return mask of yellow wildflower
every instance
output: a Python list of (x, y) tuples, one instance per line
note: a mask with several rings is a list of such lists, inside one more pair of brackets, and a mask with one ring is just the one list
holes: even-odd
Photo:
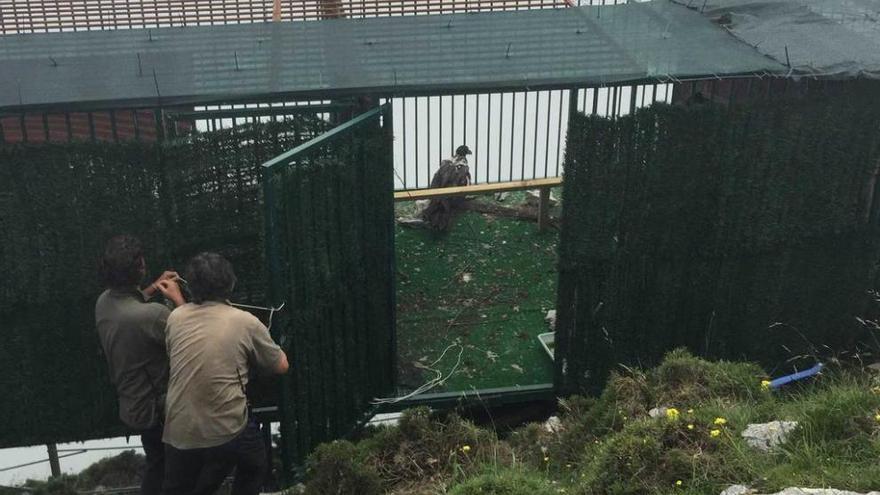
[(875, 420), (879, 422), (880, 422), (880, 413), (877, 413), (875, 416)]
[(728, 421), (724, 418), (722, 417), (718, 417), (713, 421), (714, 425), (718, 426), (722, 426), (726, 424), (727, 422)]
[(761, 388), (766, 391), (770, 389), (771, 381), (767, 380), (762, 380), (761, 383)]
[(682, 486), (683, 483), (682, 480), (677, 480), (675, 483), (675, 485), (679, 487)]
[(462, 452), (467, 453), (471, 450), (471, 447), (468, 445), (464, 445), (461, 449)]
[(694, 413), (694, 409), (691, 408), (687, 410), (688, 415), (689, 414), (693, 414)]
[(721, 433), (722, 432), (718, 429), (712, 429), (710, 432), (710, 436), (714, 438), (719, 437)]
[(545, 461), (543, 462), (549, 462), (550, 458), (546, 456), (545, 456), (543, 460)]
[(679, 411), (675, 408), (668, 408), (666, 411), (666, 416), (669, 421), (677, 421), (680, 415)]
[(694, 425), (692, 424), (688, 424), (687, 427), (688, 430), (692, 430), (694, 429)]

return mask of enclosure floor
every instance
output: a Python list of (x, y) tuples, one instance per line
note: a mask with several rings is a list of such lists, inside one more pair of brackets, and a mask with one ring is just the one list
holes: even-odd
[[(554, 228), (540, 234), (535, 223), (514, 219), (494, 217), (467, 211), (457, 218), (449, 233), (439, 236), (421, 229), (396, 228), (397, 263), (397, 282), (398, 382), (403, 391), (417, 387), (436, 375), (423, 367), (438, 369), (446, 376), (458, 361), (459, 351), (463, 348), (460, 366), (444, 385), (431, 391), (453, 391), (548, 383), (553, 382), (553, 363), (536, 338), (538, 334), (550, 331), (544, 320), (547, 310), (555, 308), (557, 278), (556, 274), (558, 233)], [(415, 207), (400, 205), (398, 215), (413, 211)], [(452, 343), (462, 346), (450, 348), (441, 361), (431, 366)], [(520, 195), (505, 202), (517, 201)]]

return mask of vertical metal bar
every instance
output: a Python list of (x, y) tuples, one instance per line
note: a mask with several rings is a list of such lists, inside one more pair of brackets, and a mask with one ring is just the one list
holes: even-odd
[(489, 172), (490, 168), (490, 159), (491, 155), (489, 151), (490, 147), (491, 125), (492, 117), (491, 119), (492, 97), (491, 92), (488, 96), (487, 108), (486, 129), (486, 174), (486, 182), (490, 182)]
[(612, 88), (606, 88), (605, 101), (605, 117), (613, 117), (612, 110), (613, 112), (612, 103)]
[[(397, 303), (397, 286), (396, 275), (397, 269), (394, 228), (396, 224), (394, 216), (394, 200), (392, 195), (388, 195), (387, 200), (391, 203), (387, 206), (392, 213), (388, 219), (388, 233), (390, 260), (390, 277), (388, 297), (390, 301), (389, 308), (390, 316), (391, 348), (389, 354), (390, 358), (387, 364), (389, 368), (387, 372), (391, 378), (390, 391), (396, 390), (397, 384), (398, 341), (396, 329)], [(388, 104), (383, 114), (385, 129), (385, 139), (388, 147), (393, 147), (394, 138), (393, 131), (393, 108)], [(440, 103), (442, 107), (442, 97)]]
[(630, 86), (630, 93), (631, 91), (630, 100), (629, 114), (631, 115), (635, 113), (636, 106), (637, 92), (637, 87), (635, 86)]
[(596, 115), (598, 111), (598, 101), (599, 89), (598, 87), (594, 87), (592, 91), (593, 94), (592, 109), (591, 115)]
[(467, 108), (467, 104), (468, 96), (466, 93), (463, 97), (463, 109), (462, 113), (463, 117), (463, 129), (462, 144), (467, 144), (467, 115), (468, 117)]
[[(418, 127), (419, 119), (419, 114), (418, 110), (419, 106), (419, 98), (415, 97), (415, 145), (414, 152), (415, 150), (416, 184), (416, 188), (419, 189), (419, 149), (418, 151), (419, 139)], [(428, 184), (430, 184), (431, 179), (429, 174), (428, 180)]]
[(618, 95), (619, 90), (619, 86), (614, 86), (612, 92), (611, 113), (611, 117), (615, 118), (619, 116)]
[(443, 95), (438, 96), (438, 126), (439, 130), (438, 157), (436, 163), (440, 163), (443, 158), (443, 153), (442, 149), (443, 143), (443, 103)]
[(652, 88), (652, 94), (651, 105), (652, 105), (656, 102), (657, 88), (657, 84), (655, 83)]
[(515, 123), (516, 105), (517, 93), (513, 92), (512, 97), (511, 123), (510, 130), (511, 134), (510, 145), (509, 168), (509, 173), (508, 180), (513, 181), (513, 161), (514, 151), (515, 137), (515, 133), (516, 121)]
[(502, 161), (503, 130), (504, 103), (504, 99), (505, 93), (501, 93), (499, 98), (500, 102), (498, 133), (498, 164), (497, 168), (498, 170), (497, 179), (498, 183), (502, 181), (501, 175)]
[(548, 173), (549, 151), (549, 140), (550, 130), (551, 114), (550, 109), (551, 111), (552, 91), (546, 91), (547, 97), (547, 119), (545, 133), (545, 158), (544, 177), (546, 178)]
[[(562, 130), (563, 98), (564, 94), (563, 90), (558, 90), (559, 101), (557, 131), (557, 147), (555, 171), (554, 176), (558, 177), (559, 173), (561, 154)], [(573, 104), (570, 98), (569, 105)], [(575, 103), (577, 100), (577, 96), (575, 96)], [(575, 89), (575, 94), (578, 92)], [(569, 93), (571, 96), (571, 91)]]
[(427, 146), (426, 146), (428, 175), (428, 179), (430, 182), (431, 174), (431, 169), (432, 165), (431, 158), (432, 133), (431, 108), (432, 104), (430, 95), (427, 98), (427, 128), (426, 132), (427, 138)]
[[(274, 307), (280, 304), (283, 280), (281, 280), (282, 270), (278, 245), (278, 221), (272, 180), (273, 170), (267, 167), (263, 167), (262, 174), (265, 217), (266, 243), (266, 254), (270, 277), (269, 284), (269, 300)], [(281, 456), (284, 481), (289, 480), (292, 471), (293, 461), (296, 457), (296, 441), (286, 436), (292, 434), (285, 426), (282, 430), (282, 443)], [(280, 381), (279, 410), (283, 426), (288, 424), (287, 417), (289, 405), (288, 393), (290, 381), (289, 375), (283, 375)]]
[(474, 180), (474, 184), (478, 183), (479, 179), (478, 168), (479, 164), (477, 152), (479, 149), (479, 133), (480, 125), (479, 127), (480, 113), (480, 100), (481, 95), (477, 94), (476, 97), (476, 107), (474, 127), (475, 129), (475, 133), (473, 157), (474, 161), (474, 172), (473, 176)]
[(523, 115), (523, 119), (522, 148), (521, 173), (520, 180), (525, 180), (525, 156), (527, 124), (528, 119), (527, 117), (528, 103), (529, 91), (524, 92)]
[(62, 475), (61, 474), (60, 462), (56, 443), (50, 443), (46, 445), (47, 447), (48, 459), (49, 459), (51, 475), (54, 477), (58, 477)]
[(533, 142), (533, 147), (532, 178), (535, 178), (537, 170), (537, 142), (538, 132), (539, 110), (539, 106), (541, 93), (537, 91), (535, 101), (535, 120)]
[(455, 108), (456, 100), (455, 102), (456, 95), (453, 95), (450, 97), (451, 101), (451, 107), (450, 130), (450, 136), (451, 144), (450, 157), (454, 152), (456, 146), (455, 137)]
[(402, 138), (403, 158), (402, 162), (403, 172), (403, 189), (409, 189), (407, 181), (407, 164), (406, 141), (407, 130), (406, 125), (406, 106), (407, 98), (403, 97), (405, 98), (401, 98), (402, 104), (402, 132), (403, 136)]

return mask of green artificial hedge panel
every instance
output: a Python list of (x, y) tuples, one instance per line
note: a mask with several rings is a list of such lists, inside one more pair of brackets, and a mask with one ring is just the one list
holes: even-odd
[(561, 236), (557, 339), (557, 382), (563, 391), (597, 390), (617, 365), (652, 365), (669, 349), (684, 346), (710, 357), (759, 360), (771, 370), (788, 369), (783, 361), (801, 355), (817, 356), (854, 348), (866, 331), (854, 318), (870, 314), (878, 254), (877, 222), (872, 198), (880, 154), (880, 105), (874, 91), (727, 107), (711, 105), (677, 106), (656, 105), (617, 120), (574, 115), (569, 129), (565, 171), (563, 228)]
[(285, 382), (286, 397), (282, 421), (283, 453), (292, 464), (301, 464), (317, 444), (349, 435), (371, 406), (370, 400), (393, 393), (394, 339), (393, 232), (393, 158), (389, 115), (381, 126), (378, 116), (347, 129), (341, 136), (305, 151), (274, 171), (269, 179), (272, 214), (277, 219), (278, 297), (289, 308), (277, 320), (292, 366)]
[[(265, 305), (267, 287), (264, 258), (260, 166), (265, 160), (316, 135), (326, 124), (309, 116), (276, 123), (250, 125), (222, 131), (185, 137), (159, 145), (150, 143), (64, 143), (0, 147), (0, 310), (0, 388), (5, 392), (0, 409), (5, 424), (0, 430), (0, 447), (98, 438), (123, 432), (117, 416), (116, 395), (109, 381), (94, 326), (94, 303), (101, 289), (95, 270), (105, 241), (118, 233), (136, 234), (145, 244), (152, 278), (168, 267), (182, 270), (187, 259), (197, 252), (211, 250), (223, 253), (233, 262), (239, 279), (236, 300)], [(258, 403), (271, 402), (275, 399), (265, 392), (258, 394)]]

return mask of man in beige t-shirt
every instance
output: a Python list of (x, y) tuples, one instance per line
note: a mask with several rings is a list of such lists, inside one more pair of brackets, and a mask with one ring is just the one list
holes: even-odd
[[(266, 327), (255, 316), (230, 306), (226, 301), (235, 285), (235, 276), (230, 263), (217, 253), (202, 253), (190, 260), (185, 275), (193, 300), (174, 310), (167, 319), (166, 342), (170, 365), (163, 440), (166, 445), (166, 460), (164, 492), (168, 495), (214, 493), (232, 469), (237, 470), (232, 495), (255, 495), (259, 492), (267, 466), (267, 454), (258, 426), (249, 418), (246, 389), (250, 372), (256, 370), (265, 373), (285, 373), (288, 368), (287, 356), (272, 340)], [(172, 300), (182, 298), (175, 283), (162, 283), (159, 288)]]

